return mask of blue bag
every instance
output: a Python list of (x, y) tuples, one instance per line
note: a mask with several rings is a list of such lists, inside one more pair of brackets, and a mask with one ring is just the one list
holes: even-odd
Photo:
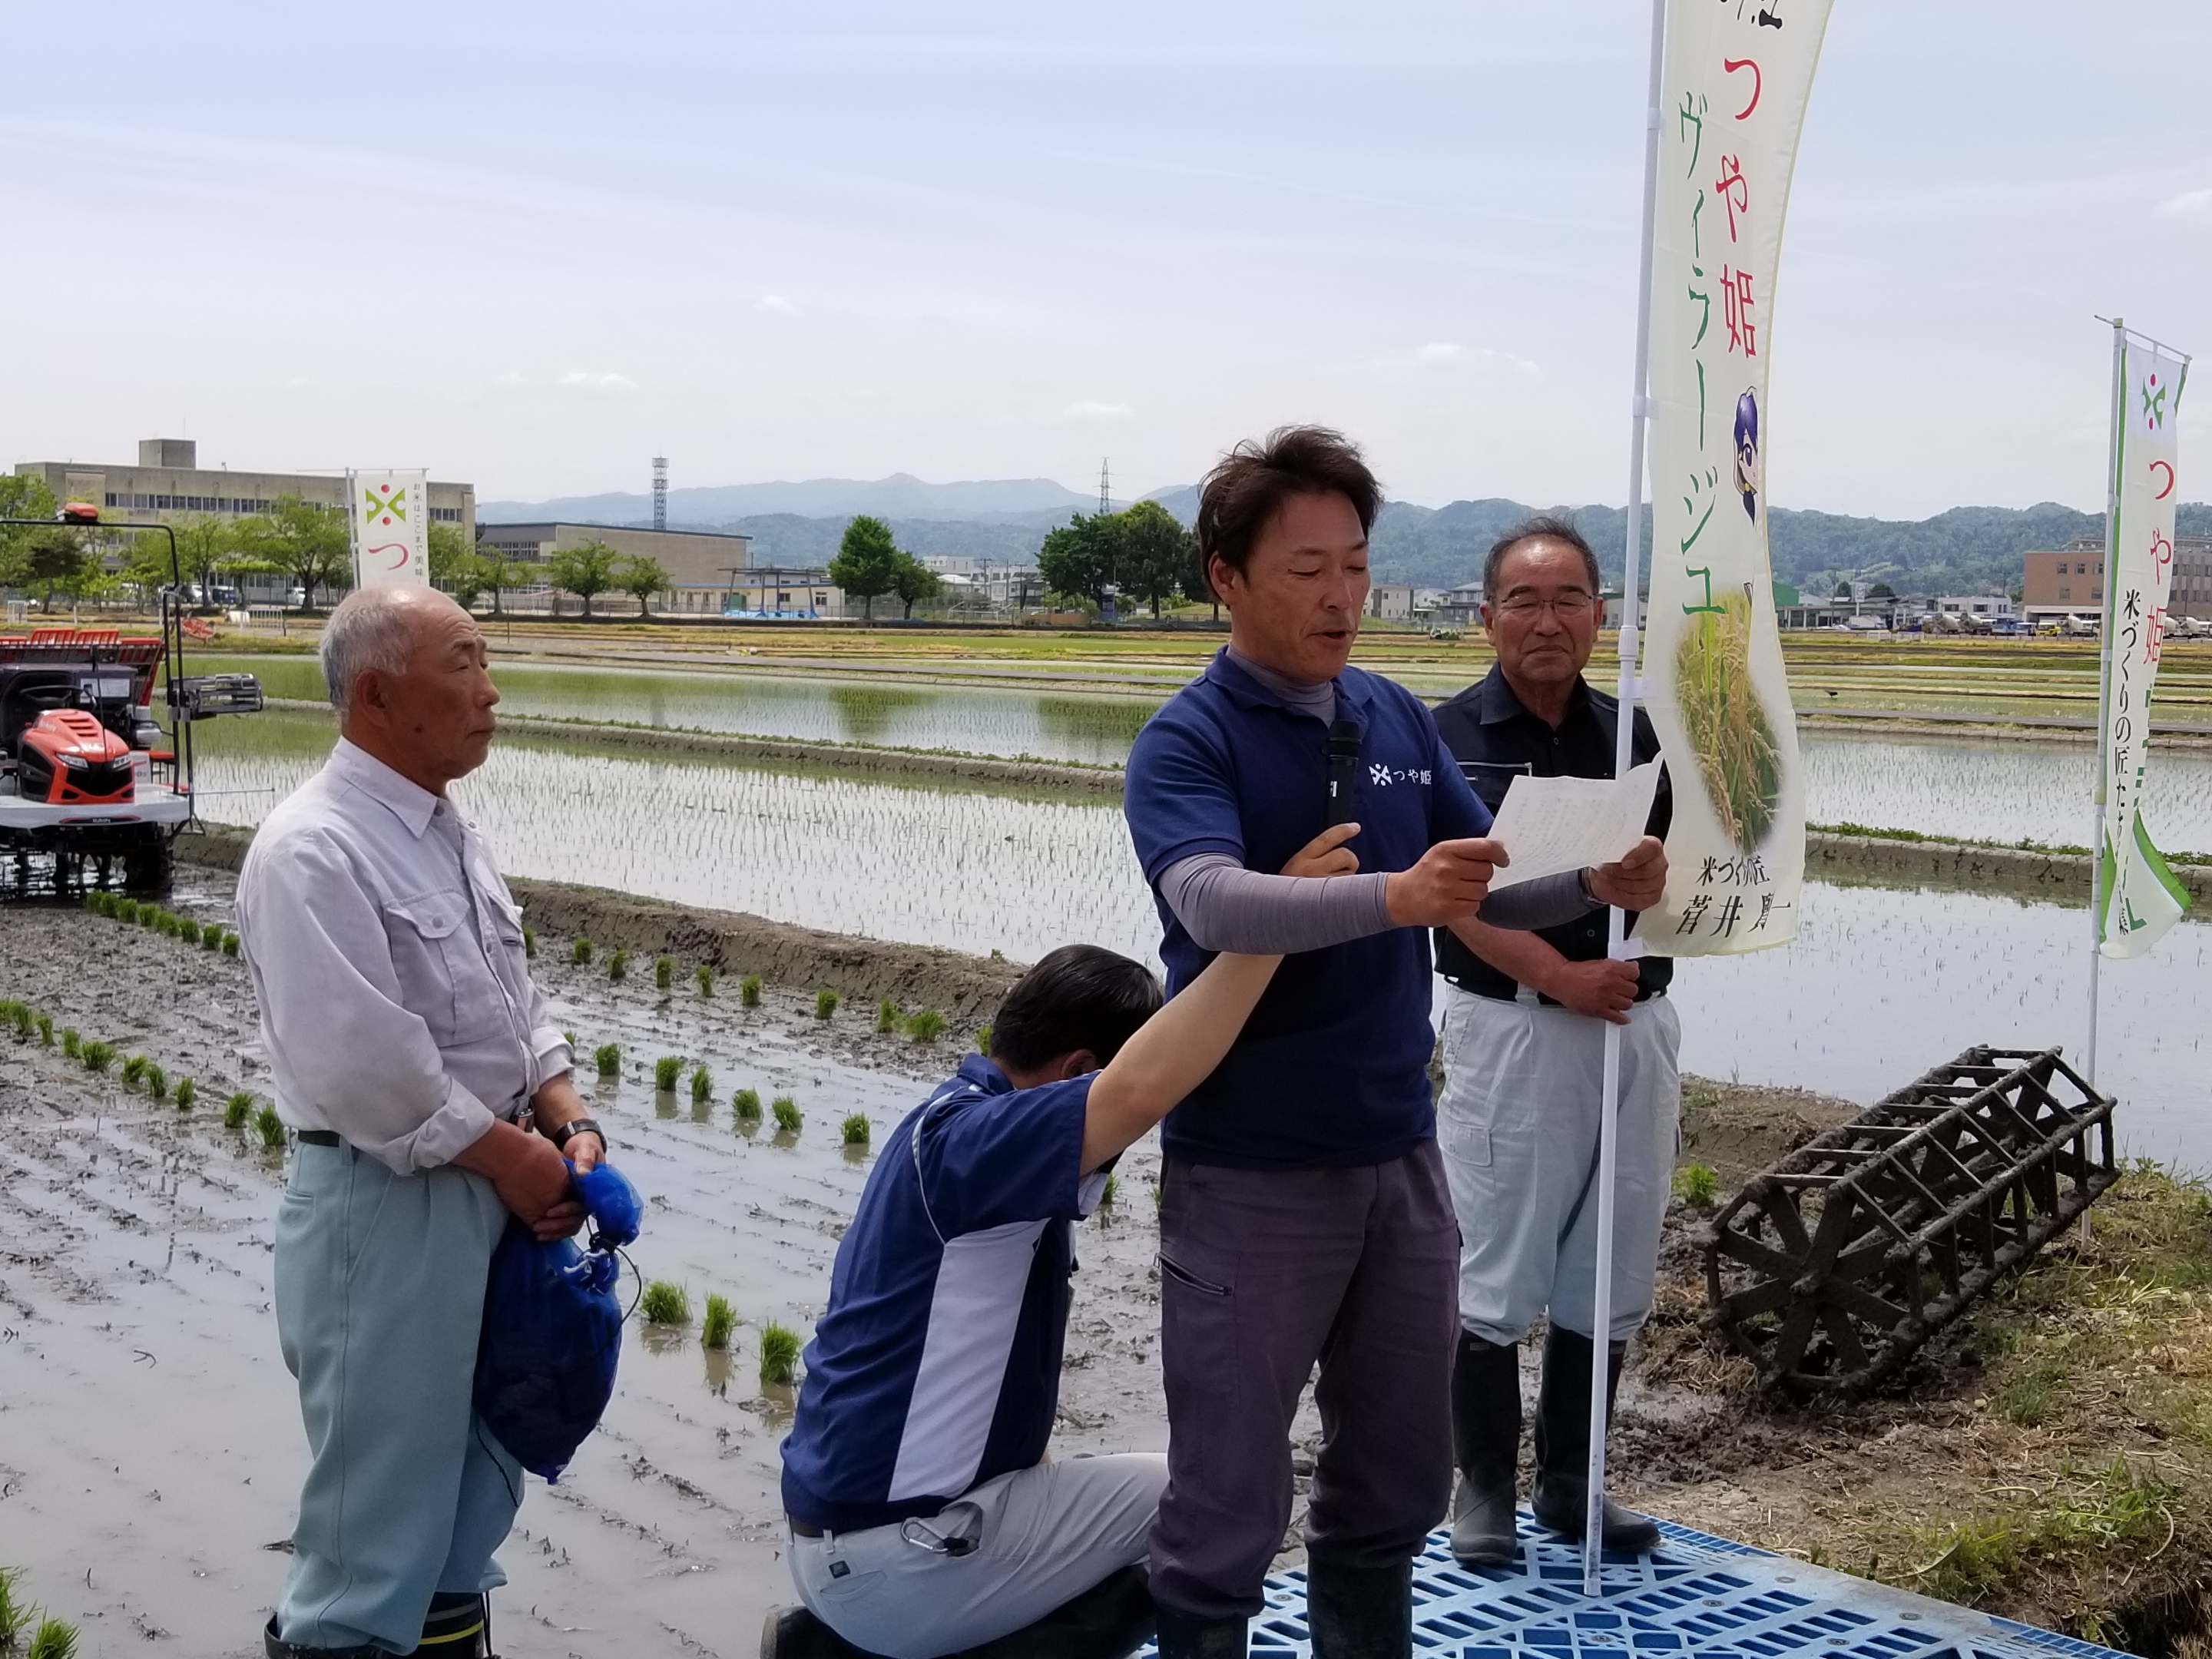
[(621, 1268), (616, 1249), (635, 1239), (642, 1209), (635, 1188), (613, 1168), (604, 1164), (573, 1178), (592, 1223), (587, 1249), (571, 1238), (541, 1243), (522, 1222), (511, 1217), (491, 1261), (473, 1389), (473, 1407), (494, 1436), (525, 1468), (553, 1482), (602, 1417), (612, 1394), (624, 1315), (614, 1290)]

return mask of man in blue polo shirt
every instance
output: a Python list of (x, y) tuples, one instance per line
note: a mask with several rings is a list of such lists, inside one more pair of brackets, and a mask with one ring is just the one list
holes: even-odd
[[(1309, 1626), (1316, 1659), (1380, 1659), (1409, 1651), (1412, 1559), (1445, 1509), (1452, 1468), (1449, 1381), (1456, 1333), (1457, 1231), (1434, 1133), (1428, 927), (1473, 918), (1516, 929), (1555, 925), (1621, 896), (1656, 897), (1647, 854), (1611, 866), (1529, 881), (1486, 901), (1498, 848), (1484, 838), (1492, 823), (1416, 696), (1346, 665), (1367, 597), (1367, 537), (1382, 495), (1357, 450), (1333, 431), (1293, 427), (1235, 449), (1202, 485), (1197, 532), (1209, 580), (1232, 617), (1230, 645), (1139, 733), (1127, 770), (1124, 811), (1163, 920), (1172, 1012), (1215, 951), (1280, 952), (1283, 963), (1225, 1058), (1165, 1121), (1160, 1261), (1170, 1478), (1151, 1539), (1150, 1568), (1163, 1659), (1239, 1655), (1291, 1510), (1288, 1430), (1313, 1367), (1323, 1434), (1305, 1526)], [(1268, 875), (1328, 819), (1331, 750), (1357, 745), (1355, 831), (1336, 852), (1346, 873), (1301, 882)]]
[(782, 1447), (792, 1574), (807, 1611), (770, 1614), (763, 1659), (813, 1659), (860, 1652), (920, 1659), (974, 1650), (1069, 1659), (1126, 1655), (1151, 1632), (1151, 1607), (1137, 1564), (1168, 1472), (1164, 1457), (1139, 1454), (1045, 1461), (1057, 1402), (1073, 1260), (1070, 1225), (1099, 1202), (1109, 1165), (1219, 1062), (1275, 968), (1273, 957), (1223, 955), (1164, 1011), (1158, 982), (1141, 964), (1091, 945), (1051, 952), (1012, 988), (993, 1024), (990, 1056), (969, 1055), (957, 1074), (902, 1121), (884, 1146), (836, 1255), (828, 1309), (808, 1349), (794, 1428)]

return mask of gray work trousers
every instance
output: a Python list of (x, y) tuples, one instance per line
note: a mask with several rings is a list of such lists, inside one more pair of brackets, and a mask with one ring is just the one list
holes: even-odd
[[(848, 1642), (890, 1659), (928, 1659), (975, 1647), (1025, 1627), (1145, 1556), (1148, 1530), (1167, 1477), (1166, 1461), (1158, 1454), (1126, 1454), (1054, 1461), (985, 1481), (933, 1517), (815, 1538), (793, 1534), (789, 1563), (794, 1585), (806, 1607)], [(950, 1540), (974, 1546), (956, 1555), (943, 1547)]]
[(507, 1582), (492, 1553), (508, 1534), (522, 1495), (523, 1472), (473, 1411), (473, 1380), (490, 1258), (508, 1215), (486, 1177), (449, 1164), (404, 1177), (353, 1147), (301, 1144), (277, 1216), (274, 1257), (276, 1328), (284, 1361), (296, 1378), (312, 1461), (301, 1494), (289, 1570), (276, 1616), (282, 1639), (311, 1648), (377, 1644), (399, 1654), (416, 1650), (433, 1593), (475, 1594)]
[[(1606, 1022), (1534, 1000), (1502, 1001), (1448, 987), (1441, 1035), (1446, 1084), (1437, 1103), (1438, 1133), (1462, 1241), (1459, 1288), (1459, 1321), (1474, 1335), (1501, 1346), (1520, 1342), (1540, 1313), (1577, 1334), (1593, 1337), (1597, 1200), (1595, 1188)], [(1625, 1341), (1647, 1320), (1654, 1303), (1656, 1262), (1677, 1143), (1680, 1097), (1678, 1017), (1670, 999), (1660, 995), (1635, 1005), (1622, 1035), (1609, 1340)]]
[(1353, 1567), (1395, 1565), (1412, 1559), (1445, 1510), (1452, 1468), (1449, 1379), (1456, 1335), (1453, 1291), (1458, 1240), (1437, 1145), (1426, 1140), (1397, 1160), (1373, 1166), (1251, 1170), (1167, 1161), (1159, 1219), (1163, 1366), (1170, 1425), (1169, 1483), (1151, 1539), (1151, 1583), (1155, 1601), (1193, 1619), (1218, 1620), (1258, 1613), (1265, 1576), (1284, 1539), (1294, 1498), (1289, 1436), (1301, 1392), (1318, 1362), (1315, 1395), (1323, 1430), (1304, 1534), (1310, 1557)]

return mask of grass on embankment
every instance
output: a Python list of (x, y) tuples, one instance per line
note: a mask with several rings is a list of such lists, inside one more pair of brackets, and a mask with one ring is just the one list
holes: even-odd
[(1639, 1357), (1639, 1379), (1662, 1390), (1682, 1386), (1719, 1409), (1679, 1438), (1658, 1429), (1623, 1471), (1654, 1468), (1670, 1449), (1706, 1477), (1681, 1486), (1644, 1486), (1641, 1496), (1670, 1517), (1913, 1590), (2149, 1656), (2212, 1653), (2212, 1190), (2149, 1164), (2136, 1164), (2094, 1209), (2092, 1239), (2069, 1233), (1917, 1360), (1888, 1394), (1860, 1402), (1801, 1404), (1756, 1389), (1742, 1361), (1721, 1355), (1697, 1325), (1703, 1290), (1673, 1274)]

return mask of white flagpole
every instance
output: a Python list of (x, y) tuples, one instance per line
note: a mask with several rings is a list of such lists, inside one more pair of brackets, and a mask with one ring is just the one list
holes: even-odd
[(2113, 332), (2112, 404), (2104, 588), (2106, 600), (2099, 630), (2100, 696), (2097, 739), (2098, 762), (2093, 806), (2091, 936), (2089, 989), (2084, 1077), (2094, 1086), (2097, 1062), (2103, 890), (2102, 868), (2106, 835), (2108, 790), (2106, 737), (2109, 727), (2112, 615), (2118, 550), (2116, 539), (2120, 486), (2119, 473), (2120, 422), (2123, 417), (2125, 331), (2124, 319), (2112, 320)]
[[(1653, 0), (1632, 411), (1631, 466), (1620, 630), (1615, 777), (1624, 777), (1632, 766), (1634, 720), (1638, 701), (1638, 594), (1641, 570), (1641, 523), (1647, 425), (1651, 413), (1648, 381), (1657, 179), (1667, 11), (1666, 0)], [(1620, 1066), (1620, 1026), (1607, 1021), (1605, 1029), (1598, 1165), (1596, 1234), (1583, 1570), (1584, 1595), (1600, 1595), (1611, 1339), (1612, 1270)], [(1624, 912), (1613, 907), (1608, 913), (1608, 957), (1631, 959)]]

